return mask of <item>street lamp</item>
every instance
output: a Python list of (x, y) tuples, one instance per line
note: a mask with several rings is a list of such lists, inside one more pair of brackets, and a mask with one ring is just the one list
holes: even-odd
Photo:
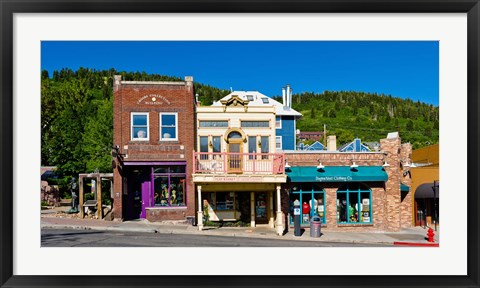
[(434, 215), (435, 231), (437, 231), (438, 214), (437, 207), (437, 200), (436, 202), (439, 186), (439, 181), (437, 180), (435, 180), (433, 184), (434, 184), (432, 188), (434, 195)]

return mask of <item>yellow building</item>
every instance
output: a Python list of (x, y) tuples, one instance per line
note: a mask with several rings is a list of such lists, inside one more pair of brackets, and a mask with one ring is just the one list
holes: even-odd
[(435, 225), (435, 219), (437, 219), (436, 224), (439, 223), (438, 203), (439, 195), (439, 144), (436, 144), (418, 149), (412, 151), (411, 183), (411, 188), (414, 193), (413, 213), (414, 225), (419, 226), (431, 226)]
[(222, 99), (217, 105), (198, 107), (196, 111), (197, 127), (196, 135), (197, 139), (196, 151), (193, 155), (194, 169), (192, 176), (197, 192), (197, 218), (199, 230), (203, 228), (203, 220), (205, 216), (210, 221), (230, 221), (241, 220), (248, 223), (253, 227), (260, 225), (265, 225), (276, 229), (278, 234), (282, 234), (285, 226), (280, 205), (280, 194), (281, 184), (286, 182), (284, 154), (276, 152), (276, 108), (272, 105), (254, 106), (247, 97), (242, 97), (234, 93), (227, 99)]

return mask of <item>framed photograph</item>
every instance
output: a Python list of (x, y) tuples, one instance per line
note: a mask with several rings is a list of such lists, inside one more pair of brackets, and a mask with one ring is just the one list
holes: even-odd
[[(217, 1), (175, 1), (163, 0), (141, 1), (54, 1), (36, 0), (14, 1), (0, 0), (2, 31), (0, 86), (2, 90), (1, 102), (0, 159), (1, 210), (0, 233), (0, 287), (328, 287), (441, 287), (479, 287), (478, 171), (479, 55), (479, 20), (480, 6), (478, 1), (433, 0), (429, 1), (361, 1), (347, 0), (333, 1)], [(229, 44), (238, 41), (290, 42), (301, 41), (328, 41), (347, 42), (376, 41), (393, 42), (397, 41), (438, 42), (439, 68), (440, 149), (442, 188), (441, 214), (442, 220), (442, 241), (440, 247), (365, 247), (354, 249), (347, 247), (235, 247), (87, 247), (42, 247), (38, 199), (38, 169), (41, 164), (41, 115), (42, 41), (58, 42), (93, 41), (105, 42), (204, 41), (222, 41)], [(166, 113), (156, 111), (155, 116), (164, 120), (154, 133), (133, 137), (133, 130), (148, 129), (155, 121), (142, 111), (137, 112), (128, 132), (130, 140), (148, 140), (163, 131), (173, 146), (182, 135), (179, 114), (173, 111)], [(185, 208), (188, 177), (185, 165), (177, 163), (176, 171), (168, 169), (154, 177), (178, 181), (166, 188), (165, 205), (172, 210)], [(348, 214), (353, 216), (356, 211), (363, 222), (376, 222), (376, 202), (358, 189), (358, 198)], [(266, 223), (273, 218), (274, 197), (266, 194), (254, 209)], [(327, 219), (333, 210), (328, 205), (340, 202), (326, 197), (317, 211), (325, 212)], [(220, 150), (218, 137), (205, 138), (205, 147)], [(159, 105), (162, 95), (148, 94), (147, 105)], [(229, 207), (234, 210), (239, 192), (229, 192)], [(263, 137), (253, 142), (252, 148), (264, 152)], [(221, 69), (227, 74), (236, 67), (223, 62)], [(247, 124), (259, 130), (263, 122), (255, 119)], [(123, 57), (134, 58), (143, 51), (127, 51)], [(111, 189), (112, 197), (125, 197), (125, 192)], [(116, 158), (126, 146), (122, 145), (111, 151)], [(285, 145), (286, 139), (274, 140), (272, 145)], [(151, 213), (139, 203), (138, 213)], [(153, 193), (147, 195), (154, 204), (157, 199)], [(224, 182), (239, 176), (220, 177)], [(300, 216), (300, 207), (289, 212)], [(218, 125), (205, 117), (207, 125)], [(311, 223), (307, 213), (302, 222)], [(182, 57), (192, 57), (187, 49)], [(277, 123), (276, 129), (288, 127)], [(144, 190), (136, 196), (143, 197)], [(373, 83), (379, 79), (368, 79)]]

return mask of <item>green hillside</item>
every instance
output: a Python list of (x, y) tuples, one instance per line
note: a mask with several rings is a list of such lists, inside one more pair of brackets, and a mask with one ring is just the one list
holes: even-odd
[[(138, 81), (182, 81), (184, 78), (139, 72), (117, 71), (113, 69), (99, 71), (80, 67), (78, 70), (64, 69), (49, 75), (47, 71), (42, 71), (41, 96), (41, 163), (45, 166), (57, 166), (64, 179), (86, 172), (91, 172), (97, 168), (102, 172), (112, 172), (110, 152), (113, 136), (113, 98), (113, 76), (120, 74), (123, 80)], [(358, 137), (364, 141), (378, 141), (386, 136), (388, 132), (399, 131), (403, 142), (411, 142), (415, 148), (437, 143), (439, 138), (439, 108), (426, 104), (383, 95), (344, 91), (336, 92), (327, 91), (321, 94), (305, 93), (293, 94), (293, 108), (305, 115), (297, 122), (297, 128), (303, 131), (322, 131), (325, 123), (328, 135), (337, 135), (339, 145), (349, 142)], [(195, 91), (203, 105), (209, 105), (231, 92), (201, 83), (194, 83)]]
[[(378, 141), (386, 136), (388, 132), (399, 131), (403, 142), (409, 142), (413, 144), (414, 149), (437, 143), (439, 138), (439, 108), (432, 105), (405, 99), (397, 98), (390, 96), (359, 92), (347, 91), (326, 91), (321, 94), (309, 93), (293, 94), (292, 99), (292, 107), (304, 115), (297, 123), (297, 128), (301, 131), (322, 131), (326, 124), (327, 135), (336, 135), (338, 143), (343, 144), (351, 141), (356, 137), (361, 138), (363, 142)], [(280, 102), (282, 97), (275, 97)]]

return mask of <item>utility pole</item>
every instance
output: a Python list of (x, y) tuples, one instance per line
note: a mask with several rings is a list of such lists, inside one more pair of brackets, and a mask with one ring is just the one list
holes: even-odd
[(324, 147), (326, 147), (326, 136), (327, 138), (326, 133), (326, 124), (324, 124), (324, 132), (323, 136), (324, 140), (323, 138), (324, 142), (323, 140), (324, 144)]

